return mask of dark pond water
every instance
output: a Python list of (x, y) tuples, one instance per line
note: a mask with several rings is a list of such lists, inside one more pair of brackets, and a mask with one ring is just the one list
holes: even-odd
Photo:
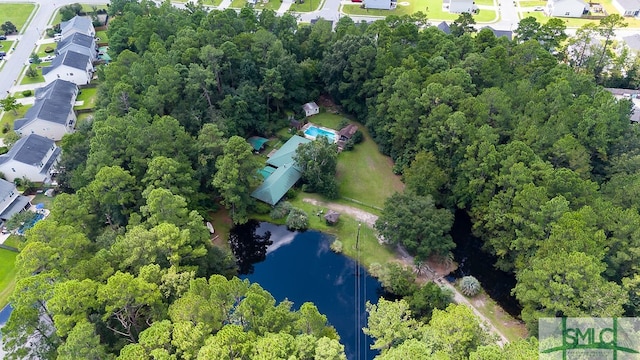
[(451, 234), (456, 246), (453, 252), (455, 257), (455, 261), (459, 264), (458, 270), (453, 274), (457, 278), (468, 275), (472, 275), (478, 279), (489, 296), (493, 299), (506, 311), (513, 316), (520, 317), (521, 308), (517, 300), (511, 294), (511, 290), (516, 286), (516, 280), (513, 274), (504, 272), (495, 268), (496, 257), (482, 250), (482, 241), (472, 235), (471, 228), (472, 224), (470, 218), (466, 212), (458, 210), (455, 214), (455, 218)]
[[(278, 302), (287, 299), (293, 302), (296, 309), (305, 302), (313, 302), (319, 310), (337, 330), (349, 359), (373, 359), (377, 353), (369, 349), (372, 340), (363, 334), (360, 329), (366, 326), (366, 313), (364, 304), (368, 301), (375, 304), (381, 293), (381, 286), (377, 280), (367, 275), (365, 270), (348, 257), (333, 253), (329, 248), (331, 237), (320, 232), (310, 231), (299, 233), (288, 231), (285, 227), (266, 223), (250, 222), (231, 231), (231, 241), (234, 252), (240, 260), (239, 265), (245, 275), (239, 276), (258, 283), (273, 295)], [(356, 282), (358, 278), (360, 283), (358, 292)], [(356, 276), (357, 271), (361, 276)]]

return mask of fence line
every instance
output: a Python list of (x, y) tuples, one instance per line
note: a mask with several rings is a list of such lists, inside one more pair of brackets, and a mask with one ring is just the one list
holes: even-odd
[(342, 199), (355, 203), (368, 207), (374, 209), (381, 211), (383, 210), (382, 208), (359, 201), (358, 200), (346, 197), (342, 197)]

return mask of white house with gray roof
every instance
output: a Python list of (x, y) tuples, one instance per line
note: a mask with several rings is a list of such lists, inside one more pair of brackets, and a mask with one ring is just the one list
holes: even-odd
[(97, 47), (96, 42), (94, 37), (77, 32), (65, 38), (57, 44), (56, 52), (55, 52), (58, 56), (69, 50), (75, 51), (75, 52), (89, 56), (90, 59), (93, 63), (97, 58)]
[(627, 36), (622, 38), (627, 47), (631, 50), (637, 53), (640, 53), (640, 34), (633, 34), (635, 35)]
[(619, 11), (622, 16), (629, 17), (640, 17), (640, 0), (613, 0), (612, 3), (617, 10)]
[(20, 195), (14, 184), (3, 179), (0, 179), (0, 221), (4, 222), (11, 218), (14, 215), (28, 209), (31, 205), (29, 197)]
[(61, 139), (65, 134), (73, 132), (77, 118), (73, 109), (78, 92), (78, 87), (74, 83), (58, 79), (44, 87), (37, 89), (35, 95), (36, 99), (33, 107), (28, 110), (23, 118), (19, 119), (14, 122), (14, 130), (22, 136), (32, 134), (36, 134), (57, 141)]
[(6, 154), (0, 156), (0, 171), (5, 175), (5, 179), (12, 182), (17, 178), (26, 178), (34, 182), (50, 182), (52, 175), (56, 173), (55, 166), (60, 155), (60, 148), (55, 145), (54, 141), (36, 134), (32, 134), (24, 137), (17, 141)]
[(95, 36), (96, 32), (91, 19), (87, 17), (76, 16), (68, 21), (62, 22), (60, 24), (62, 39), (65, 39), (75, 33), (81, 33), (93, 37)]
[(578, 18), (580, 17), (589, 11), (589, 4), (582, 0), (548, 0), (546, 5), (544, 9), (544, 13), (548, 16), (559, 17), (569, 17)]
[(52, 61), (51, 66), (45, 67), (42, 70), (43, 76), (47, 84), (57, 79), (67, 80), (78, 85), (88, 84), (92, 78), (94, 69), (92, 62), (88, 55), (81, 54), (72, 50), (69, 50), (58, 56)]

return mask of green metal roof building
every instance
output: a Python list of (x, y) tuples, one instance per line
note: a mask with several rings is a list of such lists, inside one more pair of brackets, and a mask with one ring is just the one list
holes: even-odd
[(290, 139), (275, 153), (267, 160), (267, 164), (277, 168), (265, 180), (262, 185), (255, 190), (251, 195), (252, 197), (274, 206), (300, 178), (302, 174), (295, 164), (293, 158), (298, 147), (302, 144), (311, 142), (311, 140), (295, 135)]

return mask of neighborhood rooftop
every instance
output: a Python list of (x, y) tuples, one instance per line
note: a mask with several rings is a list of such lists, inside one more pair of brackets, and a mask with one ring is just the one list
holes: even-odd
[(33, 120), (40, 119), (56, 123), (65, 125), (67, 122), (69, 114), (72, 110), (72, 104), (70, 103), (70, 99), (65, 100), (51, 99), (42, 99), (44, 100), (37, 101), (26, 113), (24, 118), (16, 120), (14, 123), (14, 129), (19, 129)]
[(12, 159), (25, 164), (39, 166), (45, 158), (47, 154), (55, 145), (54, 141), (36, 134), (31, 134), (18, 140), (6, 154), (0, 156), (0, 164)]
[(92, 48), (94, 41), (94, 37), (79, 32), (77, 32), (59, 42), (56, 49), (62, 49), (70, 45), (75, 44), (84, 47), (88, 48)]
[(640, 8), (640, 0), (617, 0), (617, 3), (621, 6), (626, 10), (636, 10)]
[(626, 43), (629, 48), (636, 51), (640, 51), (640, 34), (634, 34), (634, 35), (623, 37), (623, 41)]
[(43, 75), (45, 75), (54, 69), (60, 66), (64, 65), (84, 71), (86, 71), (87, 65), (89, 62), (89, 56), (82, 54), (70, 50), (63, 53), (58, 56), (52, 61), (51, 66), (42, 68)]
[(77, 91), (77, 86), (75, 83), (60, 79), (57, 79), (45, 86), (35, 90), (35, 96), (37, 100), (42, 99), (56, 99), (63, 100), (68, 99), (69, 102)]
[(89, 33), (89, 31), (93, 26), (92, 21), (86, 17), (76, 16), (68, 21), (64, 21), (60, 23), (60, 27), (62, 31), (69, 29), (74, 29), (80, 31), (84, 33)]

